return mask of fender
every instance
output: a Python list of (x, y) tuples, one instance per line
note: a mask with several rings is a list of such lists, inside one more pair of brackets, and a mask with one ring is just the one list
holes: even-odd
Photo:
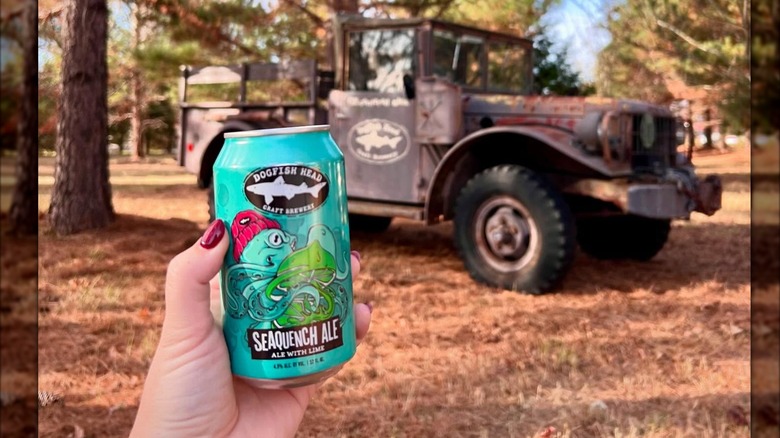
[[(499, 126), (483, 129), (470, 134), (451, 147), (436, 167), (426, 195), (425, 220), (428, 225), (441, 221), (445, 215), (449, 216), (448, 204), (454, 201), (449, 195), (453, 188), (459, 188), (454, 176), (457, 167), (473, 152), (475, 147), (479, 147), (478, 156), (487, 156), (493, 152), (501, 152), (501, 162), (488, 164), (514, 163), (524, 165), (530, 168), (563, 172), (594, 178), (613, 178), (627, 175), (629, 171), (609, 168), (601, 157), (591, 156), (571, 145), (576, 136), (572, 132), (556, 127), (535, 125), (527, 126)], [(485, 169), (475, 162), (477, 172)]]

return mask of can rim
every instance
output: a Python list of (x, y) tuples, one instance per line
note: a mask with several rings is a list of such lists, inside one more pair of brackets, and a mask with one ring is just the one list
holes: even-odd
[(312, 132), (329, 131), (329, 124), (325, 124), (323, 125), (314, 125), (290, 127), (243, 131), (229, 132), (224, 134), (224, 138), (258, 137), (263, 136), (284, 135), (306, 133)]

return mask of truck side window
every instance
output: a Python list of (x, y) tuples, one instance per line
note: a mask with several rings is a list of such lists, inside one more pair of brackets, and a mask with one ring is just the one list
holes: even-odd
[(457, 43), (457, 38), (451, 32), (441, 31), (435, 31), (433, 35), (433, 75), (451, 81), (455, 81), (454, 74), (456, 65), (454, 56)]
[(484, 40), (478, 37), (466, 35), (458, 36), (449, 31), (435, 30), (433, 36), (433, 48), (434, 52), (433, 71), (434, 75), (454, 82), (460, 85), (472, 88), (483, 88), (482, 79), (482, 55), (484, 48)]
[(347, 90), (354, 91), (364, 91), (388, 93), (403, 92), (403, 74), (409, 74), (415, 77), (415, 61), (414, 52), (415, 32), (411, 29), (399, 30), (373, 30), (349, 33), (348, 56)]

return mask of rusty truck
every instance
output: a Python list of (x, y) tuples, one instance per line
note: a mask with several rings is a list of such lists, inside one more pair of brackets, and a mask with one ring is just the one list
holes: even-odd
[[(494, 287), (537, 294), (555, 290), (571, 265), (577, 245), (585, 254), (602, 259), (650, 260), (662, 249), (669, 238), (671, 220), (688, 219), (694, 211), (712, 216), (720, 207), (722, 192), (719, 176), (697, 177), (689, 152), (677, 150), (684, 140), (684, 128), (667, 108), (643, 102), (595, 97), (563, 97), (532, 95), (533, 42), (521, 37), (430, 19), (383, 19), (344, 17), (333, 21), (328, 60), (319, 65), (313, 60), (279, 60), (273, 63), (248, 63), (226, 66), (182, 67), (180, 98), (179, 163), (196, 175), (202, 188), (211, 186), (212, 166), (222, 146), (224, 133), (309, 124), (326, 124), (345, 155), (351, 229), (383, 231), (396, 216), (433, 224), (453, 220), (454, 242), (468, 272), (477, 281)], [(189, 96), (196, 85), (235, 84), (238, 96), (227, 101), (195, 101)], [(297, 85), (304, 96), (290, 102), (280, 98), (252, 99), (252, 85), (267, 91), (275, 80)]]

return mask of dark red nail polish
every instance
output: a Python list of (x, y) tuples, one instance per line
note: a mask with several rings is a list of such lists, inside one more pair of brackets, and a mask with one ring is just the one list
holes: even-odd
[(357, 257), (358, 262), (361, 262), (361, 255), (358, 251), (354, 250), (352, 252), (351, 250), (351, 255), (353, 255), (356, 259)]
[(215, 247), (221, 240), (225, 233), (226, 229), (223, 221), (218, 219), (210, 224), (203, 236), (200, 242), (201, 246), (206, 249), (211, 249)]

